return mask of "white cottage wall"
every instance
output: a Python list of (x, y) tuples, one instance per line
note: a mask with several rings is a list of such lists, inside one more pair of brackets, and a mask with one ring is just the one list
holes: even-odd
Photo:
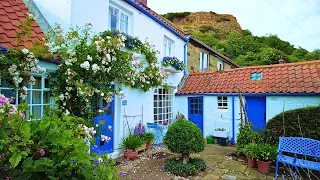
[(294, 109), (301, 108), (309, 106), (316, 106), (320, 105), (320, 96), (267, 96), (266, 99), (266, 106), (267, 110), (266, 111), (267, 121), (283, 111), (283, 106), (285, 111)]

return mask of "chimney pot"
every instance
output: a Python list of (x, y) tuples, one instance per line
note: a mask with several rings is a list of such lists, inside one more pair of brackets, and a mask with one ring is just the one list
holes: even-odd
[(280, 55), (279, 64), (284, 64), (285, 63), (285, 59), (281, 56)]
[(136, 3), (144, 5), (145, 7), (149, 7), (147, 5), (147, 1), (149, 0), (134, 0)]

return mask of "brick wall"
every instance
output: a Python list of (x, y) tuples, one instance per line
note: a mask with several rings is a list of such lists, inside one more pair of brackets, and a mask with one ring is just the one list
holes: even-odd
[[(209, 53), (209, 71), (217, 71), (217, 65), (219, 58), (218, 58), (214, 56), (204, 49), (198, 47), (191, 43), (188, 44), (187, 59), (187, 68), (189, 72), (199, 72), (200, 70), (200, 51), (207, 53)], [(226, 62), (224, 62), (224, 69), (231, 69), (231, 65)], [(221, 58), (220, 60), (222, 60)]]

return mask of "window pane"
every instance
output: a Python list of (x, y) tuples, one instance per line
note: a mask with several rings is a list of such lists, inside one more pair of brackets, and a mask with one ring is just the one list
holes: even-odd
[(220, 96), (218, 96), (218, 100), (222, 100), (222, 97)]
[(199, 104), (199, 109), (202, 109), (203, 107), (203, 105), (201, 104)]
[(226, 107), (227, 107), (227, 103), (223, 103), (223, 106)]
[(32, 91), (32, 104), (40, 104), (41, 102), (41, 91)]
[(44, 82), (45, 82), (44, 88), (45, 87), (46, 88), (50, 88), (49, 85), (49, 79), (45, 78)]
[(16, 93), (17, 92), (10, 89), (0, 89), (0, 94), (2, 94), (8, 98), (13, 98), (14, 99), (13, 103), (15, 103)]
[(50, 92), (48, 91), (44, 91), (43, 96), (44, 96), (43, 99), (43, 103), (46, 104), (50, 104)]
[(41, 85), (41, 77), (35, 77), (35, 81), (36, 79), (34, 86), (33, 84), (32, 89), (41, 89), (42, 88)]
[(202, 110), (199, 110), (199, 114), (202, 115), (203, 114)]
[(218, 107), (221, 107), (222, 105), (222, 103), (218, 103)]
[(40, 119), (41, 117), (41, 106), (40, 105), (38, 106), (32, 106), (32, 114), (34, 117), (32, 118), (36, 119)]
[(4, 80), (0, 80), (0, 86), (3, 87), (9, 87), (9, 86), (7, 81), (3, 79)]
[(224, 95), (223, 100), (227, 100), (227, 97), (225, 96)]

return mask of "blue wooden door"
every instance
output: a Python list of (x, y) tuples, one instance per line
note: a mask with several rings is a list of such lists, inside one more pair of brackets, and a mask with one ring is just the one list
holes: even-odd
[(194, 123), (203, 131), (203, 97), (192, 97), (188, 98), (188, 119)]
[(262, 130), (265, 128), (266, 124), (266, 98), (264, 97), (246, 97), (246, 108), (248, 116), (249, 121), (253, 124), (253, 130)]
[[(97, 136), (95, 145), (92, 145), (91, 148), (91, 152), (93, 152), (99, 154), (112, 153), (114, 150), (113, 146), (114, 142), (114, 132), (113, 134), (114, 128), (114, 102), (113, 100), (110, 104), (109, 109), (106, 113), (105, 111), (104, 114), (100, 116), (94, 117), (93, 119), (95, 127), (99, 129), (101, 134), (105, 136), (110, 137), (110, 140), (106, 142), (101, 140), (101, 136), (99, 135)], [(103, 106), (106, 107), (107, 104), (104, 102)]]

